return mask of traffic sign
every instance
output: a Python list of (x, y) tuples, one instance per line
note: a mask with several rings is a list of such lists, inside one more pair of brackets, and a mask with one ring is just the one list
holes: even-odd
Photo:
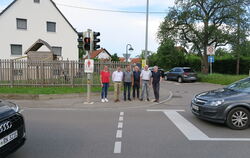
[(214, 46), (208, 46), (207, 49), (207, 55), (215, 55), (215, 50)]
[(123, 54), (124, 58), (129, 59), (131, 55), (132, 54)]
[(142, 61), (142, 67), (143, 69), (145, 65), (146, 67), (146, 60), (144, 58)]
[(93, 73), (94, 71), (94, 60), (92, 59), (85, 59), (84, 66), (84, 72), (87, 73)]
[(208, 62), (210, 63), (214, 63), (214, 56), (208, 56)]

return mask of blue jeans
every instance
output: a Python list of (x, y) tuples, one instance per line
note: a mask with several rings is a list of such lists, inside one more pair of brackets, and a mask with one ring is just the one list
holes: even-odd
[(108, 91), (109, 83), (103, 83), (102, 91), (101, 96), (102, 99), (107, 98)]

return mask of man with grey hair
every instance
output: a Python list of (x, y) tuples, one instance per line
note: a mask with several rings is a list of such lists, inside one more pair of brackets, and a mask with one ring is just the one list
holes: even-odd
[(154, 66), (153, 72), (152, 73), (151, 82), (153, 86), (154, 94), (155, 98), (154, 102), (159, 102), (159, 95), (160, 83), (162, 79), (162, 77), (160, 71), (158, 71), (158, 66)]
[(126, 68), (127, 69), (123, 72), (123, 76), (124, 90), (124, 100), (125, 102), (128, 98), (129, 101), (131, 101), (131, 96), (130, 98), (131, 94), (131, 87), (133, 84), (133, 71), (132, 73), (131, 69), (129, 64)]
[(143, 101), (144, 97), (144, 93), (146, 93), (147, 101), (151, 101), (149, 99), (149, 85), (151, 84), (150, 81), (152, 74), (150, 70), (148, 69), (148, 65), (145, 65), (144, 69), (141, 71), (140, 78), (142, 86), (142, 88), (141, 99), (139, 100)]

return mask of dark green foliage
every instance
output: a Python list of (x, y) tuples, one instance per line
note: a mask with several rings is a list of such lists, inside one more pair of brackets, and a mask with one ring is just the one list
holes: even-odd
[(176, 48), (174, 42), (171, 40), (165, 40), (158, 49), (157, 54), (151, 54), (153, 55), (149, 56), (149, 60), (150, 66), (157, 65), (161, 67), (162, 68), (169, 68), (179, 66), (184, 66), (185, 64), (185, 55), (183, 50), (179, 49)]
[(116, 52), (115, 54), (111, 55), (111, 61), (119, 61), (119, 58)]

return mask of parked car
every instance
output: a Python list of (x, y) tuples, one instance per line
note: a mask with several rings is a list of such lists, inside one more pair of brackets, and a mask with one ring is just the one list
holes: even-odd
[[(159, 66), (158, 68), (158, 72), (159, 70), (162, 76), (163, 78), (164, 76), (164, 69), (160, 68)], [(151, 71), (153, 71), (154, 67), (149, 67), (148, 69)]]
[(5, 157), (19, 148), (23, 145), (26, 139), (26, 137), (24, 119), (22, 115), (19, 110), (19, 107), (14, 103), (6, 101), (0, 100), (0, 158)]
[(194, 97), (191, 104), (191, 110), (194, 115), (202, 119), (215, 122), (222, 123), (226, 123), (229, 128), (240, 130), (245, 129), (249, 127), (250, 121), (250, 77), (245, 79), (241, 80), (230, 85), (224, 88), (210, 91), (199, 94)]
[(167, 80), (175, 80), (179, 82), (179, 83), (187, 81), (196, 81), (197, 79), (197, 74), (189, 67), (176, 67), (174, 68), (169, 71), (164, 73), (164, 79)]

